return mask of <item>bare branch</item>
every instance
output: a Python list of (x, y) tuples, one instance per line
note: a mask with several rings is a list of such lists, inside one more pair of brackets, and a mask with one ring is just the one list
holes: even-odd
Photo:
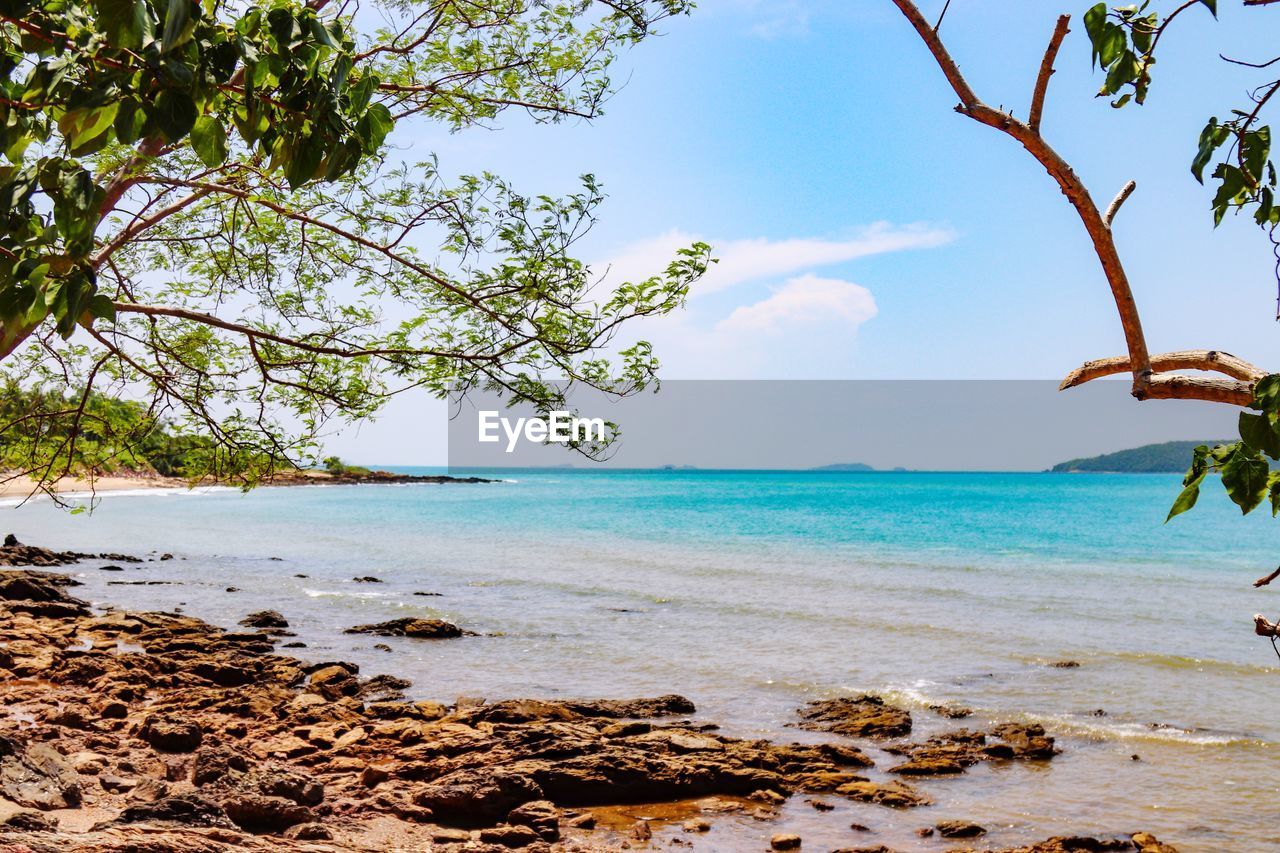
[(1053, 65), (1065, 36), (1069, 33), (1069, 15), (1060, 15), (1043, 57), (1033, 93), (1028, 124), (1033, 132), (1039, 134), (1044, 104), (1050, 77), (1054, 74)]
[[(1191, 350), (1152, 355), (1150, 361), (1153, 370), (1161, 373), (1180, 370), (1199, 370), (1223, 374), (1237, 380), (1252, 383), (1266, 375), (1265, 371), (1228, 353), (1212, 350)], [(1068, 374), (1059, 386), (1059, 390), (1065, 390), (1105, 376), (1131, 372), (1129, 359), (1124, 356), (1090, 361)]]
[(1280, 625), (1270, 621), (1260, 614), (1255, 614), (1253, 618), (1255, 623), (1255, 631), (1258, 636), (1275, 638), (1280, 636)]
[(1136, 181), (1130, 180), (1123, 187), (1108, 207), (1104, 215), (1105, 224), (1110, 228), (1115, 217), (1124, 203), (1136, 189)]
[(989, 107), (978, 99), (935, 32), (931, 29), (912, 0), (893, 0), (920, 36), (961, 101), (958, 111), (1015, 139), (1050, 173), (1075, 209), (1091, 240), (1110, 287), (1124, 333), (1135, 395), (1143, 397), (1152, 372), (1146, 341), (1132, 290), (1109, 228), (1087, 189), (1071, 167), (1036, 131), (1006, 112)]

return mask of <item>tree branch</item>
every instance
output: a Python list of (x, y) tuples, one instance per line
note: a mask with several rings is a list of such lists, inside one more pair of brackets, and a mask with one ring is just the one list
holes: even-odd
[(1279, 567), (1266, 576), (1260, 578), (1253, 583), (1253, 587), (1257, 588), (1268, 585), (1278, 577), (1280, 577), (1280, 567)]
[(1110, 228), (1115, 217), (1124, 203), (1136, 189), (1136, 181), (1130, 180), (1123, 187), (1108, 207), (1104, 215), (1105, 224)]
[(1060, 15), (1043, 57), (1035, 85), (1030, 109), (1028, 125), (1034, 133), (1039, 133), (1044, 104), (1050, 77), (1055, 73), (1053, 66), (1063, 40), (1069, 32), (1069, 15)]
[[(1219, 373), (1243, 382), (1252, 383), (1266, 375), (1265, 371), (1228, 353), (1211, 350), (1189, 350), (1153, 355), (1150, 359), (1152, 370), (1160, 372), (1183, 370), (1198, 370)], [(1090, 361), (1068, 374), (1059, 386), (1059, 390), (1066, 390), (1099, 378), (1131, 371), (1129, 359), (1124, 356)]]
[(1088, 191), (1068, 163), (1030, 126), (1021, 122), (1006, 112), (991, 108), (978, 99), (937, 35), (928, 24), (912, 0), (892, 0), (916, 30), (961, 101), (958, 111), (1015, 139), (1050, 173), (1075, 209), (1092, 241), (1095, 251), (1110, 286), (1125, 337), (1135, 396), (1145, 396), (1152, 369), (1140, 318), (1128, 279), (1109, 228)]

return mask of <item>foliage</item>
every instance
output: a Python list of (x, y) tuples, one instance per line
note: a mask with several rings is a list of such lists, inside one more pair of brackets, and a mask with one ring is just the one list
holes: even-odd
[[(193, 472), (252, 483), (276, 468), (313, 458), (326, 422), (367, 418), (392, 394), (417, 387), (440, 396), (485, 386), (545, 411), (561, 407), (564, 394), (544, 374), (624, 394), (651, 383), (659, 362), (643, 341), (605, 356), (621, 323), (675, 310), (709, 262), (709, 247), (696, 243), (653, 277), (600, 290), (598, 276), (573, 254), (605, 197), (592, 177), (567, 198), (523, 194), (495, 175), (447, 177), (432, 155), (406, 160), (388, 149), (400, 133), (485, 126), (513, 107), (539, 122), (595, 118), (612, 88), (608, 72), (619, 51), (645, 39), (661, 21), (690, 11), (690, 0), (310, 0), (273, 0), (256, 6), (204, 0), (0, 0), (0, 360), (27, 388), (58, 387), (89, 401), (100, 390), (141, 401), (151, 417), (172, 420), (177, 433), (207, 441)], [(81, 405), (54, 431), (26, 433), (33, 421), (19, 419), (2, 438), (25, 448), (23, 473), (55, 476), (68, 463), (42, 437), (80, 432)]]
[[(1275, 231), (1280, 222), (1280, 208), (1276, 204), (1277, 171), (1271, 156), (1271, 128), (1261, 120), (1264, 107), (1280, 87), (1280, 80), (1273, 80), (1257, 86), (1250, 94), (1250, 104), (1244, 109), (1230, 109), (1230, 118), (1210, 117), (1201, 131), (1190, 167), (1195, 179), (1203, 184), (1205, 170), (1212, 166), (1211, 176), (1217, 183), (1211, 206), (1215, 225), (1220, 224), (1227, 212), (1250, 211), (1256, 223), (1266, 230), (1279, 251), (1280, 243)], [(1107, 74), (1098, 96), (1116, 96), (1111, 105), (1120, 108), (1131, 102), (1144, 104), (1151, 84), (1158, 44), (1173, 20), (1192, 7), (1203, 6), (1216, 17), (1216, 0), (1181, 3), (1167, 17), (1150, 10), (1151, 2), (1111, 8), (1100, 2), (1085, 13), (1084, 22), (1092, 45), (1094, 62)], [(1279, 58), (1259, 62), (1228, 61), (1265, 70)]]
[(1238, 423), (1241, 440), (1214, 446), (1201, 445), (1193, 449), (1193, 461), (1183, 480), (1183, 488), (1169, 512), (1167, 521), (1196, 505), (1202, 482), (1209, 473), (1219, 473), (1227, 496), (1247, 515), (1269, 498), (1273, 516), (1280, 514), (1280, 471), (1272, 471), (1268, 459), (1280, 461), (1280, 374), (1270, 374), (1257, 382), (1252, 408), (1257, 412), (1241, 411)]
[(353, 466), (346, 463), (336, 456), (329, 456), (322, 460), (325, 470), (330, 474), (337, 476), (358, 476), (370, 474), (370, 469), (359, 466)]
[[(0, 387), (0, 424), (13, 439), (0, 443), (0, 469), (27, 470), (40, 463), (62, 474), (81, 476), (119, 472), (142, 473), (154, 472), (164, 476), (185, 477), (205, 466), (203, 456), (216, 450), (209, 441), (198, 436), (176, 433), (140, 404), (96, 393), (83, 397), (48, 389), (25, 390), (12, 380)], [(64, 415), (78, 409), (80, 417), (73, 419)], [(21, 429), (13, 428), (20, 423), (26, 425)]]

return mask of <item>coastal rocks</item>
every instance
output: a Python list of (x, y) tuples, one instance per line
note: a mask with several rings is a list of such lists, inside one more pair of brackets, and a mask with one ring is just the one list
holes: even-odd
[(929, 796), (910, 786), (900, 782), (882, 784), (866, 780), (847, 782), (834, 789), (835, 793), (859, 802), (871, 803), (897, 809), (913, 808), (932, 804), (932, 800)]
[(777, 851), (788, 851), (801, 849), (802, 841), (800, 836), (792, 834), (778, 833), (772, 836), (770, 840), (770, 848)]
[(15, 567), (58, 567), (88, 559), (103, 559), (117, 562), (142, 563), (141, 559), (133, 556), (107, 553), (93, 554), (68, 551), (60, 552), (36, 546), (22, 544), (13, 533), (6, 535), (0, 549), (0, 566)]
[(416, 805), (431, 809), (434, 816), (446, 825), (469, 826), (481, 826), (494, 823), (520, 805), (543, 798), (542, 788), (523, 774), (499, 770), (468, 769), (449, 774), (418, 791), (412, 799)]
[(230, 820), (242, 829), (257, 833), (282, 831), (297, 824), (308, 823), (314, 819), (310, 809), (284, 797), (255, 794), (241, 794), (230, 797), (222, 802), (222, 808)]
[(289, 623), (279, 612), (272, 610), (264, 610), (250, 614), (238, 622), (241, 626), (263, 629), (284, 629), (289, 627)]
[(143, 803), (127, 807), (118, 816), (114, 822), (124, 824), (161, 822), (182, 824), (186, 826), (231, 828), (232, 824), (222, 807), (217, 804), (197, 795), (188, 795), (165, 797), (150, 803)]
[(25, 742), (10, 736), (0, 736), (0, 794), (18, 805), (43, 811), (73, 807), (79, 804), (82, 796), (80, 778), (73, 766), (59, 753), (48, 744)]
[(378, 623), (354, 626), (343, 632), (350, 634), (369, 634), (383, 636), (400, 636), (421, 639), (441, 639), (474, 636), (471, 632), (465, 631), (453, 624), (442, 620), (405, 617)]
[(199, 726), (191, 722), (157, 717), (148, 718), (138, 733), (140, 737), (158, 751), (170, 753), (192, 753), (200, 746), (203, 734)]
[(951, 820), (937, 823), (933, 828), (940, 837), (949, 839), (968, 838), (975, 838), (986, 834), (987, 830), (980, 825), (972, 822), (960, 820)]
[(855, 696), (812, 702), (797, 712), (801, 717), (800, 728), (857, 737), (891, 738), (909, 734), (912, 728), (912, 719), (909, 712), (889, 705), (879, 697), (871, 695)]
[(1028, 846), (1002, 849), (991, 853), (1177, 853), (1176, 848), (1162, 843), (1149, 833), (1139, 832), (1127, 837), (1102, 838), (1075, 836), (1057, 836)]
[(526, 803), (507, 814), (507, 822), (512, 825), (528, 827), (536, 833), (537, 837), (550, 843), (560, 839), (560, 812), (552, 802), (539, 800)]
[(962, 773), (970, 766), (994, 759), (1025, 760), (1048, 760), (1060, 753), (1053, 738), (1047, 735), (1042, 727), (1036, 724), (1011, 723), (998, 726), (987, 733), (963, 729), (934, 736), (922, 743), (898, 747), (891, 751), (907, 756), (907, 761), (889, 769), (891, 773), (914, 776), (952, 775)]

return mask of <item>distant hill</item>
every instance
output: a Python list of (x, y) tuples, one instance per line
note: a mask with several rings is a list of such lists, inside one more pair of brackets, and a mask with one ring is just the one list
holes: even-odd
[(1190, 465), (1192, 450), (1202, 444), (1213, 446), (1227, 440), (1200, 440), (1196, 441), (1173, 441), (1147, 445), (1092, 457), (1069, 460), (1053, 466), (1051, 472), (1160, 473), (1184, 473)]
[(853, 462), (849, 463), (837, 463), (817, 467), (811, 470), (821, 471), (842, 472), (871, 472), (876, 470), (873, 467), (864, 463)]

